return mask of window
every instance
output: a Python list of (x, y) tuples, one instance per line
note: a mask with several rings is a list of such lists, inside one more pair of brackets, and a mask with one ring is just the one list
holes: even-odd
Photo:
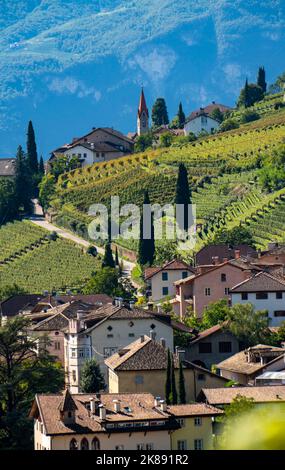
[(194, 425), (197, 426), (201, 426), (202, 424), (202, 418), (200, 417), (195, 417), (194, 420)]
[(78, 357), (80, 358), (84, 358), (85, 356), (85, 352), (83, 348), (80, 348), (78, 351)]
[(72, 378), (73, 382), (76, 382), (76, 372), (74, 369), (72, 372)]
[(184, 427), (185, 426), (185, 422), (184, 418), (181, 418), (177, 419), (177, 421), (181, 427)]
[(146, 450), (153, 450), (154, 448), (154, 444), (152, 443), (147, 443), (146, 446)]
[(205, 374), (198, 374), (198, 378), (197, 376), (198, 381), (205, 381), (206, 379), (206, 378)]
[(199, 346), (199, 353), (211, 353), (212, 351), (212, 344), (209, 342), (203, 342), (205, 343), (200, 343)]
[(210, 296), (211, 294), (211, 290), (208, 286), (206, 289), (205, 287), (205, 296)]
[(109, 333), (108, 335), (107, 333), (107, 338), (112, 338), (115, 336), (113, 334)]
[(227, 288), (229, 287), (225, 288), (224, 293), (225, 291), (225, 295), (229, 295), (229, 288)]
[(81, 450), (89, 450), (89, 443), (87, 439), (85, 438), (83, 438), (81, 442)]
[(223, 273), (221, 275), (221, 282), (226, 282), (226, 275), (227, 274)]
[(137, 444), (137, 450), (142, 451), (140, 450), (144, 450), (144, 444)]
[(276, 299), (282, 299), (283, 297), (283, 293), (281, 292), (276, 292)]
[(223, 341), (225, 342), (219, 342), (219, 352), (222, 353), (228, 353), (232, 352), (232, 344), (229, 340), (229, 342)]
[(130, 337), (134, 337), (136, 335), (133, 333), (129, 333), (128, 337), (129, 336)]
[(259, 300), (268, 299), (268, 293), (266, 292), (257, 292), (256, 295), (256, 299)]
[(104, 346), (103, 351), (104, 358), (110, 357), (112, 355), (117, 351), (117, 348), (115, 347), (105, 347)]
[(60, 342), (56, 341), (55, 340), (54, 345), (55, 350), (60, 350)]
[(144, 383), (144, 381), (143, 376), (137, 375), (135, 377), (135, 384), (139, 385)]
[(71, 348), (71, 358), (76, 358), (76, 349), (75, 348)]
[(277, 310), (279, 311), (274, 311), (274, 316), (277, 317), (285, 317), (285, 311), (283, 310)]
[(78, 444), (76, 440), (77, 439), (72, 439), (70, 442), (69, 448), (71, 449), (69, 450), (78, 450)]
[(115, 445), (115, 450), (124, 450), (124, 445), (117, 445), (116, 447)]
[(169, 291), (168, 287), (163, 287), (162, 290), (162, 295), (164, 296), (168, 295)]
[(177, 449), (181, 451), (187, 450), (187, 441), (185, 440), (178, 440), (177, 443)]
[(244, 300), (248, 300), (248, 293), (247, 292), (243, 292), (241, 295), (241, 299)]
[(98, 438), (96, 437), (94, 438), (93, 439), (91, 445), (91, 450), (100, 450), (100, 442)]
[(188, 277), (188, 272), (187, 271), (183, 271), (182, 274), (182, 279), (184, 279)]
[(87, 156), (87, 153), (84, 153), (84, 157), (86, 160)]
[(195, 439), (194, 442), (194, 449), (197, 450), (203, 450), (203, 439)]
[(166, 272), (162, 272), (162, 281), (168, 281), (168, 273)]

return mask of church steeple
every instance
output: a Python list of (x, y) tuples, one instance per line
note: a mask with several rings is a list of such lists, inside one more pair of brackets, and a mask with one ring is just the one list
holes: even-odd
[(138, 111), (137, 122), (137, 133), (139, 136), (149, 131), (149, 114), (148, 109), (146, 103), (144, 92), (143, 88), (142, 88), (139, 105)]

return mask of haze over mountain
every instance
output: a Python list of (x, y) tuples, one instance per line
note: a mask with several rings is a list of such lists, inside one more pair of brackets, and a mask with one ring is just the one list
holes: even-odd
[(124, 132), (133, 131), (136, 125), (136, 116), (140, 87), (144, 85), (149, 108), (157, 96), (165, 96), (171, 116), (175, 115), (180, 99), (187, 114), (193, 109), (213, 100), (233, 105), (246, 76), (251, 80), (255, 80), (258, 65), (264, 65), (268, 73), (268, 82), (272, 82), (285, 68), (284, 54), (285, 38), (285, 0), (234, 0), (142, 0), (138, 2), (134, 0), (1, 0), (0, 9), (0, 157), (14, 156), (18, 143), (25, 143), (25, 130), (29, 119), (33, 120), (40, 151), (46, 159), (50, 150), (78, 135), (88, 132), (93, 126), (112, 126)]

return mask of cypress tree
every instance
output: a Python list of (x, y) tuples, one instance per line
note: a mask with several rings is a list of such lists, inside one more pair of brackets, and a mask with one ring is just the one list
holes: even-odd
[(116, 266), (119, 266), (119, 262), (118, 249), (116, 245), (115, 258), (115, 262)]
[(168, 405), (171, 404), (171, 400), (170, 402), (171, 396), (171, 354), (169, 349), (168, 348), (167, 359), (167, 370), (166, 374), (165, 393), (165, 398), (166, 402)]
[(112, 252), (111, 245), (110, 241), (108, 241), (105, 246), (105, 250), (104, 257), (102, 263), (102, 267), (108, 267), (115, 268), (115, 264)]
[(39, 173), (42, 177), (45, 173), (45, 171), (43, 158), (41, 155), (39, 165)]
[(186, 399), (185, 382), (183, 370), (182, 361), (180, 361), (179, 368), (179, 404), (184, 404), (186, 403)]
[(169, 120), (167, 108), (166, 103), (164, 98), (158, 98), (155, 102), (152, 109), (152, 122), (154, 127), (158, 127), (160, 126), (169, 124)]
[(175, 377), (175, 371), (174, 356), (171, 362), (171, 392), (170, 396), (171, 404), (176, 405), (178, 401), (177, 397), (177, 393)]
[[(141, 211), (140, 224), (140, 234), (138, 252), (138, 261), (140, 265), (145, 265), (147, 264), (152, 265), (153, 263), (155, 252), (154, 227), (153, 213), (151, 215), (151, 235), (150, 239), (144, 238), (143, 230), (144, 226), (143, 214)], [(150, 205), (150, 201), (149, 196), (147, 191), (145, 191), (143, 205)]]
[(183, 128), (183, 127), (185, 123), (186, 117), (185, 119), (185, 114), (183, 110), (182, 103), (180, 102), (177, 115), (178, 117), (179, 127), (182, 128)]
[(36, 174), (38, 171), (38, 161), (37, 148), (35, 139), (35, 135), (33, 126), (32, 121), (29, 121), (27, 135), (27, 159), (30, 170), (32, 174)]
[(246, 108), (250, 106), (250, 94), (248, 82), (248, 81), (247, 77), (246, 80), (244, 90), (244, 105)]
[(264, 66), (263, 67), (259, 67), (258, 71), (257, 80), (257, 85), (261, 87), (263, 91), (263, 93), (266, 93), (267, 87), (266, 78), (266, 74)]
[(179, 168), (176, 189), (175, 204), (184, 204), (184, 221), (183, 226), (180, 226), (181, 229), (187, 231), (189, 227), (188, 206), (191, 202), (190, 197), (190, 190), (189, 186), (187, 169), (183, 163), (180, 163)]
[(19, 146), (17, 151), (16, 158), (15, 183), (15, 189), (17, 204), (19, 208), (23, 207), (25, 211), (30, 211), (31, 205), (31, 201), (30, 203), (32, 193), (31, 174), (30, 176), (29, 167), (26, 157), (23, 150), (21, 146)]

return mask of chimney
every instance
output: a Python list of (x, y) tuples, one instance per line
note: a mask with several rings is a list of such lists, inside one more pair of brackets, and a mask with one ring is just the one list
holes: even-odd
[(77, 313), (77, 318), (78, 320), (82, 320), (83, 317), (85, 313), (83, 310), (78, 310)]
[(148, 302), (147, 307), (148, 310), (153, 310), (153, 306), (154, 306), (153, 302)]
[(165, 348), (166, 348), (166, 340), (163, 338), (161, 338), (160, 341), (162, 347)]
[(234, 255), (235, 259), (239, 259), (240, 257), (240, 250), (234, 250)]
[(118, 400), (113, 400), (114, 405), (114, 409), (115, 413), (120, 413), (121, 409), (120, 405), (120, 401)]
[(135, 305), (135, 301), (130, 301), (129, 303), (129, 307), (132, 311), (133, 310)]
[(77, 334), (80, 330), (80, 322), (76, 319), (70, 319), (69, 322), (69, 333), (73, 334)]
[(120, 297), (116, 300), (118, 300), (118, 306), (121, 307), (123, 306), (123, 298)]
[(155, 407), (158, 407), (161, 399), (161, 397), (155, 397), (154, 404)]
[(144, 335), (141, 335), (140, 338), (140, 342), (143, 343), (144, 343), (145, 339), (144, 340)]
[(217, 265), (219, 264), (219, 257), (217, 256), (213, 256), (212, 259), (212, 264)]
[(228, 260), (228, 258), (226, 257), (223, 258), (223, 263), (227, 262)]
[(94, 149), (94, 143), (92, 142), (90, 143), (91, 149)]
[(92, 415), (95, 415), (96, 411), (96, 407), (94, 398), (90, 398), (90, 410)]
[(104, 405), (100, 404), (99, 407), (99, 416), (101, 420), (105, 420), (106, 418), (106, 407), (105, 409)]
[(179, 360), (179, 362), (183, 360), (185, 355), (185, 350), (183, 350), (179, 349), (179, 346), (176, 346), (175, 349), (175, 353)]
[(166, 404), (165, 400), (160, 400), (160, 407), (161, 411), (166, 412), (167, 410), (167, 402)]
[(150, 330), (150, 336), (151, 340), (155, 340), (156, 334), (154, 330)]
[(161, 305), (157, 305), (157, 313), (161, 313), (162, 311)]

